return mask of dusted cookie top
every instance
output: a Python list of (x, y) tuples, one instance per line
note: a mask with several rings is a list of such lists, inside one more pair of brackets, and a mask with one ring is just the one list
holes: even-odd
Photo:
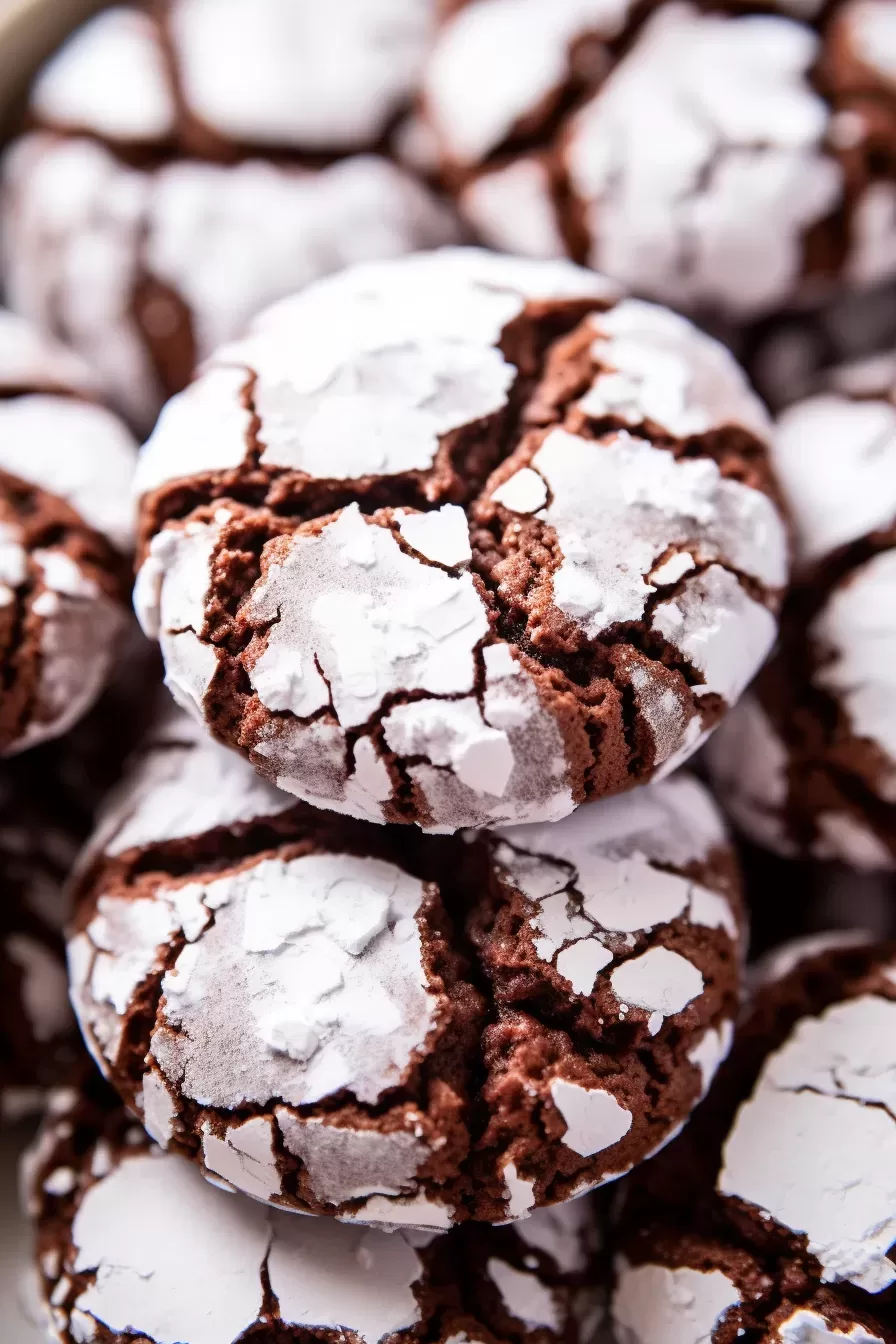
[(100, 1066), (159, 1143), (194, 1160), (209, 1175), (269, 1203), (357, 1222), (446, 1228), (457, 1220), (504, 1221), (570, 1198), (622, 1174), (666, 1141), (700, 1098), (728, 1047), (738, 1000), (742, 938), (734, 862), (714, 807), (701, 787), (685, 776), (585, 809), (553, 827), (516, 827), (484, 839), (426, 839), (407, 829), (375, 827), (316, 812), (260, 780), (243, 760), (174, 722), (150, 746), (101, 824), (82, 869), (69, 959), (73, 999), (86, 1039)]
[(892, 1111), (896, 1009), (896, 944), (857, 944), (848, 939), (840, 946), (805, 943), (768, 967), (713, 1094), (684, 1135), (635, 1182), (624, 1218), (623, 1252), (631, 1264), (666, 1265), (631, 1277), (624, 1266), (616, 1307), (630, 1321), (634, 1339), (659, 1343), (658, 1323), (677, 1294), (689, 1290), (704, 1330), (681, 1338), (728, 1342), (757, 1314), (770, 1340), (816, 1340), (809, 1327), (829, 1330), (818, 1339), (894, 1340), (890, 1287), (896, 1279), (892, 1248), (896, 1240), (896, 1123)]
[(92, 375), (76, 358), (18, 318), (0, 310), (0, 664), (4, 688), (0, 704), (0, 755), (20, 751), (66, 732), (92, 705), (113, 669), (117, 643), (126, 621), (123, 603), (125, 564), (121, 556), (133, 541), (131, 487), (136, 445), (118, 418), (89, 399), (96, 391)]
[[(532, 256), (572, 255), (647, 295), (690, 311), (707, 311), (740, 321), (782, 309), (834, 282), (855, 288), (879, 282), (896, 274), (896, 177), (892, 168), (896, 126), (896, 43), (891, 0), (852, 0), (822, 20), (821, 5), (782, 4), (778, 15), (737, 3), (727, 15), (680, 2), (643, 7), (620, 0), (473, 0), (445, 19), (424, 79), (424, 107), (441, 149), (444, 172), (467, 218), (488, 244)], [(512, 46), (517, 59), (510, 63), (503, 54)]]
[(174, 696), (279, 786), (314, 804), (376, 821), (410, 821), (438, 830), (557, 820), (582, 801), (622, 790), (684, 760), (751, 679), (771, 646), (786, 567), (785, 536), (764, 454), (766, 415), (727, 352), (684, 320), (651, 305), (619, 299), (605, 280), (565, 263), (531, 263), (469, 250), (448, 250), (347, 271), (268, 311), (245, 340), (218, 351), (192, 387), (169, 403), (140, 463), (144, 549), (135, 602), (146, 632), (159, 636)]
[(92, 1078), (85, 1093), (58, 1093), (39, 1139), (24, 1162), (23, 1181), (37, 1232), (37, 1261), (49, 1325), (62, 1344), (100, 1338), (107, 1344), (139, 1338), (150, 1344), (228, 1344), (247, 1333), (261, 1344), (350, 1338), (364, 1344), (421, 1339), (433, 1344), (536, 1340), (589, 1344), (601, 1312), (595, 1270), (598, 1214), (589, 1200), (535, 1214), (516, 1230), (467, 1228), (443, 1237), (349, 1227), (285, 1215), (210, 1187), (189, 1165), (158, 1150)]
[(896, 858), (896, 749), (892, 710), (896, 643), (896, 360), (890, 355), (838, 371), (830, 377), (830, 390), (800, 403), (781, 415), (772, 457), (795, 523), (798, 552), (798, 582), (785, 615), (781, 650), (713, 742), (710, 759), (718, 786), (735, 819), (753, 839), (782, 853), (838, 858), (858, 868), (892, 867)]

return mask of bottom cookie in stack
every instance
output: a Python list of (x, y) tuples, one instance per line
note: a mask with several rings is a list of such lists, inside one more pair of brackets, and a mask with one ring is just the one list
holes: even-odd
[(418, 1340), (428, 1344), (587, 1343), (593, 1339), (602, 1313), (597, 1271), (597, 1219), (592, 1198), (537, 1213), (513, 1229), (469, 1226), (443, 1234), (347, 1227), (332, 1220), (296, 1216), (211, 1187), (192, 1165), (155, 1147), (95, 1074), (82, 1087), (60, 1090), (52, 1099), (45, 1125), (23, 1166), (25, 1196), (36, 1224), (39, 1279), (50, 1331), (62, 1344), (115, 1343), (138, 1339), (144, 1344), (225, 1344), (244, 1339), (256, 1344), (349, 1340), (362, 1344)]
[(803, 948), (785, 948), (763, 968), (766, 976), (711, 1097), (681, 1138), (633, 1180), (621, 1219), (613, 1311), (618, 1344), (846, 1344), (893, 1344), (896, 1339), (896, 1262), (891, 1256), (896, 1230), (896, 943), (835, 946), (809, 939)]
[(739, 999), (744, 932), (736, 867), (718, 812), (698, 782), (684, 775), (593, 805), (554, 825), (513, 827), (468, 839), (426, 836), (314, 811), (259, 779), (243, 759), (204, 739), (184, 716), (159, 729), (101, 822), (79, 876), (69, 950), (72, 996), (86, 1041), (104, 1074), (161, 1146), (196, 1163), (209, 1178), (280, 1207), (362, 1223), (444, 1228), (469, 1220), (496, 1224), (572, 1198), (622, 1175), (670, 1139), (698, 1103), (728, 1046)]

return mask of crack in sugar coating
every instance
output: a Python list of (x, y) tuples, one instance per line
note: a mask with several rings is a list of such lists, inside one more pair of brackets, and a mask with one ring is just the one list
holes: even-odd
[[(26, 1197), (37, 1232), (36, 1258), (41, 1293), (56, 1333), (67, 1344), (87, 1336), (107, 1344), (131, 1338), (135, 1329), (149, 1341), (178, 1338), (206, 1344), (237, 1336), (269, 1344), (312, 1339), (337, 1340), (347, 1332), (365, 1344), (414, 1339), (440, 1344), (470, 1339), (492, 1344), (501, 1338), (519, 1344), (534, 1338), (585, 1344), (602, 1312), (596, 1280), (597, 1211), (587, 1199), (561, 1210), (542, 1211), (518, 1230), (465, 1228), (442, 1238), (310, 1222), (215, 1191), (187, 1166), (156, 1148), (97, 1079), (85, 1071), (81, 1088), (57, 1093), (40, 1136), (25, 1160)], [(140, 1218), (121, 1221), (122, 1208), (140, 1209)], [(180, 1210), (176, 1230), (168, 1226), (171, 1207)]]
[(0, 754), (17, 752), (64, 733), (92, 706), (111, 670), (117, 640), (124, 627), (125, 563), (121, 555), (130, 547), (130, 488), (135, 455), (133, 441), (117, 419), (92, 401), (96, 385), (78, 360), (17, 318), (0, 311), (0, 691)]
[[(242, 330), (253, 313), (277, 298), (350, 263), (440, 245), (459, 236), (453, 212), (387, 156), (391, 123), (408, 96), (426, 35), (429, 0), (381, 0), (376, 4), (348, 0), (320, 14), (277, 0), (227, 0), (211, 25), (205, 0), (180, 0), (172, 5), (117, 6), (90, 19), (42, 69), (30, 93), (28, 130), (11, 144), (3, 164), (4, 281), (10, 304), (78, 349), (97, 368), (108, 396), (139, 428), (150, 429), (165, 398), (188, 384), (196, 363)], [(239, 77), (224, 75), (235, 63)]]
[[(736, 878), (718, 817), (700, 786), (683, 777), (581, 812), (554, 827), (517, 827), (486, 841), (425, 837), (404, 828), (379, 828), (313, 811), (267, 784), (183, 719), (152, 744), (97, 833), (81, 872), (69, 954), (74, 1004), (96, 1061), (160, 1143), (195, 1160), (205, 1172), (267, 1202), (353, 1221), (446, 1227), (456, 1220), (503, 1221), (572, 1197), (619, 1175), (666, 1141), (700, 1098), (726, 1050), (737, 1005), (742, 935)], [(538, 905), (532, 903), (529, 850), (569, 888)], [(636, 914), (644, 902), (652, 907), (649, 928)]]
[(246, 340), (219, 353), (194, 385), (169, 405), (140, 463), (144, 551), (135, 600), (146, 630), (161, 637), (170, 687), (223, 740), (246, 750), (258, 770), (307, 801), (372, 820), (411, 821), (440, 830), (557, 818), (585, 799), (622, 790), (683, 759), (738, 696), (771, 645), (787, 564), (785, 534), (764, 452), (765, 415), (727, 353), (672, 313), (614, 296), (601, 279), (568, 266), (525, 263), (471, 251), (449, 251), (346, 272), (269, 311)]
[(892, 668), (891, 592), (896, 576), (896, 492), (893, 487), (896, 438), (891, 359), (885, 357), (831, 374), (829, 390), (796, 405), (781, 417), (774, 454), (796, 527), (799, 565), (796, 585), (785, 609), (780, 650), (711, 748), (711, 761), (719, 786), (735, 818), (754, 839), (778, 851), (840, 858), (860, 868), (892, 868), (896, 842), (893, 814), (896, 744), (889, 726)]
[[(732, 1315), (704, 1328), (712, 1341), (732, 1340), (753, 1310), (773, 1340), (790, 1340), (782, 1324), (802, 1310), (807, 1330), (814, 1312), (849, 1337), (850, 1321), (870, 1332), (869, 1339), (892, 1340), (892, 1197), (891, 1018), (894, 1010), (893, 943), (816, 947), (810, 939), (783, 949), (784, 955), (766, 969), (710, 1101), (696, 1116), (693, 1128), (635, 1180), (623, 1220), (622, 1251), (638, 1262), (654, 1260), (660, 1242), (660, 1262), (701, 1267), (686, 1246), (688, 1239), (705, 1249), (708, 1263), (733, 1274)], [(745, 1292), (744, 1265), (751, 1274), (761, 1267), (765, 1281)]]
[[(504, 4), (476, 0), (447, 15), (429, 61), (421, 102), (440, 152), (444, 179), (482, 241), (527, 256), (568, 256), (603, 270), (648, 296), (684, 309), (714, 313), (739, 322), (784, 309), (824, 288), (862, 289), (894, 275), (893, 220), (896, 180), (892, 21), (888, 4), (797, 5), (704, 7), (683, 3), (652, 6), (524, 0)], [(502, 69), (502, 78), (481, 79), (471, 95), (469, 71)], [(505, 74), (500, 54), (511, 40), (521, 57)], [(774, 223), (758, 235), (750, 223), (759, 216)]]

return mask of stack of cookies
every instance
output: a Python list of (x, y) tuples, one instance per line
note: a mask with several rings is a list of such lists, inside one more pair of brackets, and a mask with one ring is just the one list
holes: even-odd
[[(896, 707), (896, 360), (852, 313), (880, 310), (896, 270), (896, 0), (767, 7), (563, 0), (150, 0), (100, 12), (37, 75), (25, 130), (6, 150), (0, 196), (6, 302), (0, 321), (0, 836), (7, 890), (0, 943), (0, 1110), (8, 1123), (44, 1115), (22, 1167), (44, 1332), (62, 1344), (824, 1344), (896, 1344), (896, 941)], [(775, 422), (734, 352), (785, 406)], [(819, 351), (864, 359), (820, 369)]]

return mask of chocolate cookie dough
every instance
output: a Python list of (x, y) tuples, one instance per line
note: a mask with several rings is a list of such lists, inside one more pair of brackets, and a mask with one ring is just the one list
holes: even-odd
[(537, 257), (569, 256), (613, 276), (643, 295), (684, 309), (743, 322), (841, 288), (863, 288), (896, 276), (896, 44), (893, 0), (848, 0), (844, 3), (760, 5), (643, 4), (622, 0), (472, 0), (446, 17), (424, 78), (424, 108), (440, 148), (443, 172), (466, 218), (489, 245)]
[(216, 353), (192, 387), (170, 402), (141, 458), (142, 563), (135, 600), (145, 631), (160, 638), (170, 689), (221, 740), (242, 749), (261, 773), (312, 804), (372, 820), (413, 822), (437, 830), (560, 819), (582, 801), (618, 792), (675, 768), (736, 700), (771, 648), (787, 566), (785, 535), (765, 454), (767, 416), (727, 351), (670, 311), (619, 297), (608, 281), (566, 263), (527, 262), (468, 249), (450, 250), (350, 269), (267, 311), (247, 338)]
[(896, 1341), (892, 1286), (896, 1278), (892, 1249), (896, 1239), (896, 1124), (891, 1106), (896, 1014), (896, 943), (835, 945), (829, 940), (788, 948), (764, 970), (773, 977), (761, 985), (713, 1093), (685, 1134), (635, 1180), (625, 1211), (614, 1309), (619, 1337), (628, 1344), (667, 1344), (669, 1323), (678, 1303), (684, 1344), (726, 1344), (739, 1338), (795, 1344), (848, 1340), (868, 1344)]
[(451, 241), (457, 232), (452, 214), (425, 189), (381, 154), (373, 153), (393, 115), (411, 94), (428, 26), (429, 0), (345, 0), (321, 5), (315, 0), (159, 0), (141, 7), (114, 6), (90, 20), (47, 65), (31, 90), (29, 131), (6, 154), (2, 193), (6, 293), (12, 307), (60, 335), (99, 371), (107, 394), (134, 423), (148, 432), (164, 399), (188, 383), (195, 364), (221, 342), (235, 337), (258, 308), (356, 260), (390, 256)]
[(7, 766), (0, 778), (0, 1122), (12, 1122), (40, 1109), (47, 1089), (63, 1080), (75, 1057), (76, 1030), (68, 996), (63, 929), (67, 908), (63, 887), (77, 852), (78, 835), (57, 808), (51, 780), (36, 797), (29, 793), (23, 780)]
[(316, 812), (263, 782), (241, 758), (209, 741), (182, 717), (161, 729), (101, 824), (81, 874), (69, 953), (72, 996), (86, 1040), (100, 1067), (159, 1144), (196, 1162), (207, 1176), (281, 1207), (358, 1222), (448, 1228), (453, 1222), (515, 1220), (616, 1178), (668, 1140), (698, 1101), (728, 1047), (738, 1000), (743, 933), (733, 857), (710, 797), (686, 774), (584, 809), (557, 825), (508, 828), (486, 837), (426, 838), (407, 828), (381, 828)]
[(96, 1079), (81, 1093), (71, 1090), (57, 1095), (41, 1135), (24, 1163), (23, 1182), (37, 1233), (36, 1257), (48, 1325), (61, 1344), (92, 1340), (124, 1344), (138, 1336), (148, 1344), (219, 1344), (249, 1337), (258, 1344), (353, 1340), (363, 1344), (405, 1341), (451, 1344), (545, 1341), (590, 1344), (602, 1309), (596, 1269), (597, 1213), (590, 1199), (537, 1213), (514, 1229), (464, 1227), (444, 1236), (359, 1228), (292, 1217), (212, 1188), (188, 1165), (154, 1146)]
[(736, 821), (752, 839), (782, 854), (837, 858), (857, 868), (892, 868), (896, 862), (896, 734), (892, 709), (896, 683), (896, 356), (886, 356), (833, 373), (827, 391), (796, 405), (780, 417), (772, 457), (796, 525), (798, 552), (797, 581), (784, 614), (780, 650), (710, 746), (709, 758), (717, 788)]
[(116, 417), (93, 401), (97, 386), (82, 363), (17, 317), (0, 310), (0, 754), (9, 755), (63, 734), (83, 716), (98, 697), (116, 662), (116, 645), (126, 623), (127, 562), (123, 557), (132, 545), (132, 481), (136, 452), (132, 437)]

